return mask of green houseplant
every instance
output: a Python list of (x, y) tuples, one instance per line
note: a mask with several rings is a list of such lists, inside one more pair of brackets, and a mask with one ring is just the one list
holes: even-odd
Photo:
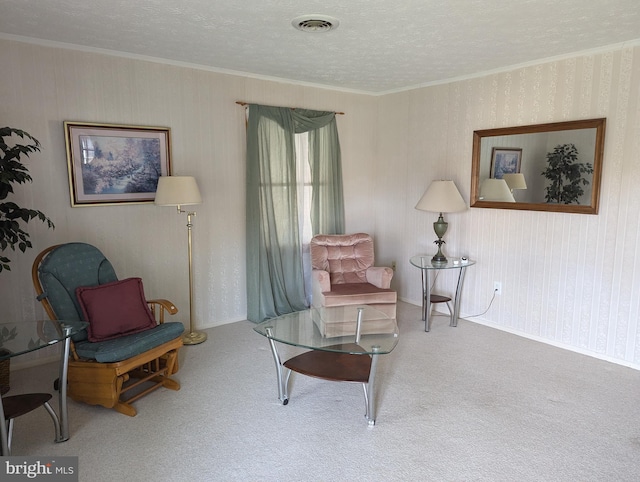
[(584, 193), (584, 186), (589, 185), (589, 180), (582, 175), (593, 173), (593, 166), (589, 163), (582, 163), (578, 162), (578, 151), (574, 144), (563, 144), (555, 147), (553, 151), (547, 154), (547, 167), (541, 174), (551, 182), (545, 189), (545, 199), (547, 203), (568, 204), (579, 204), (579, 199)]
[[(9, 248), (15, 251), (16, 245), (22, 253), (32, 246), (29, 236), (22, 226), (35, 218), (47, 224), (49, 228), (54, 228), (53, 222), (41, 211), (22, 207), (6, 199), (14, 192), (13, 185), (32, 181), (27, 168), (21, 161), (23, 156), (28, 157), (30, 153), (40, 151), (40, 145), (39, 141), (26, 132), (19, 129), (3, 126), (0, 130), (0, 273), (4, 270), (10, 270), (10, 259), (2, 254)], [(4, 394), (9, 390), (10, 382), (10, 357), (0, 361), (0, 394)], [(6, 341), (10, 341), (17, 336), (16, 327), (11, 330), (4, 328), (0, 332), (0, 351), (4, 356), (8, 352), (3, 346)]]
[[(25, 224), (36, 217), (47, 224), (49, 228), (54, 228), (54, 224), (45, 214), (38, 210), (20, 207), (16, 203), (5, 200), (14, 192), (13, 187), (14, 182), (20, 184), (33, 181), (27, 168), (21, 161), (22, 156), (28, 157), (30, 153), (40, 151), (40, 145), (39, 141), (26, 132), (21, 130), (9, 127), (1, 127), (0, 132), (0, 271), (10, 270), (10, 259), (2, 254), (9, 248), (15, 251), (16, 246), (23, 252), (32, 247), (29, 235), (23, 228), (21, 223)], [(17, 136), (25, 141), (12, 142)]]

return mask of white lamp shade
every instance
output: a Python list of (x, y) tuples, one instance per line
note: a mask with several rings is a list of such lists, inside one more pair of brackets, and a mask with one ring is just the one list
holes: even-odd
[(516, 202), (505, 180), (503, 179), (496, 179), (490, 178), (483, 181), (480, 192), (480, 200), (486, 201), (507, 202)]
[(195, 178), (190, 176), (163, 176), (158, 179), (155, 201), (155, 205), (166, 206), (190, 205), (201, 204), (202, 200)]
[(443, 213), (449, 213), (463, 211), (467, 209), (466, 204), (452, 180), (438, 180), (431, 183), (415, 207), (416, 209), (425, 211)]
[(503, 174), (503, 178), (511, 190), (518, 189), (527, 189), (527, 187), (524, 175), (521, 173), (513, 173), (511, 174)]

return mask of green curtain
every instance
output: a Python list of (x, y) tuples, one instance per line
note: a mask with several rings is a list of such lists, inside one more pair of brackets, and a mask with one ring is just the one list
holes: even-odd
[(313, 234), (343, 234), (345, 228), (341, 157), (339, 139), (334, 114), (333, 121), (321, 127), (309, 131), (309, 160), (312, 184), (312, 196), (311, 219)]
[(312, 220), (314, 232), (344, 233), (344, 211), (340, 151), (334, 113), (256, 105), (250, 104), (247, 130), (246, 219), (247, 243), (246, 247), (247, 269), (247, 315), (249, 320), (259, 322), (272, 317), (306, 308), (302, 254), (298, 221), (295, 143), (295, 133), (309, 132), (313, 195)]

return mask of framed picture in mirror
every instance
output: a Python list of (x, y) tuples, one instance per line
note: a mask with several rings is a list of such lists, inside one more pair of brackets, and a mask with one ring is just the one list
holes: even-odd
[(504, 174), (511, 174), (520, 173), (522, 153), (522, 149), (514, 148), (504, 148), (492, 147), (491, 164), (491, 178), (502, 179)]

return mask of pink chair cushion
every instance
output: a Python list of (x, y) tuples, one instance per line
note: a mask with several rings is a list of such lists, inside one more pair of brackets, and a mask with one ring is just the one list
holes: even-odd
[(331, 284), (358, 283), (367, 283), (366, 270), (373, 265), (374, 257), (373, 241), (370, 235), (363, 233), (357, 233), (348, 235), (317, 235), (312, 239), (310, 247), (312, 265), (313, 269), (320, 269), (330, 273)]

